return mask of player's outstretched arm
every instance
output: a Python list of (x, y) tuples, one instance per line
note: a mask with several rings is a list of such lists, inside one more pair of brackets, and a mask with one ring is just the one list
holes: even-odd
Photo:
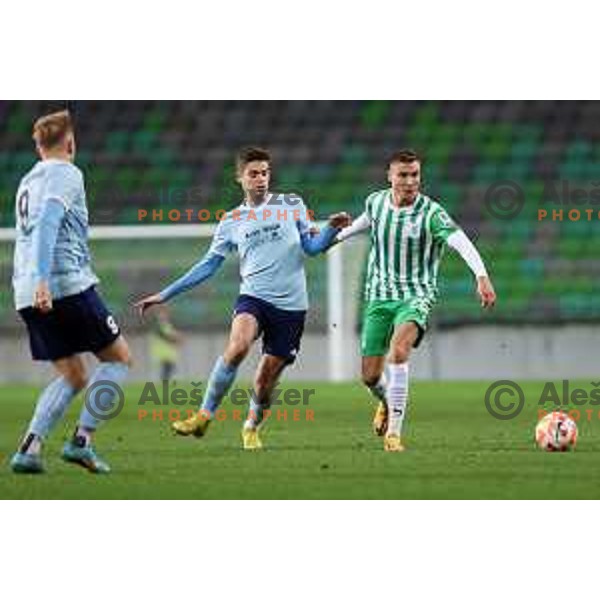
[(310, 256), (314, 256), (327, 250), (333, 243), (336, 236), (342, 228), (349, 224), (351, 218), (348, 213), (343, 212), (331, 215), (328, 220), (328, 224), (320, 231), (312, 229), (301, 234), (301, 239), (302, 247), (305, 253)]
[(458, 230), (448, 236), (447, 241), (448, 245), (458, 252), (469, 267), (475, 276), (477, 281), (477, 291), (483, 308), (490, 308), (494, 306), (496, 299), (496, 294), (482, 259), (479, 253), (473, 244), (462, 230)]
[(39, 222), (32, 234), (32, 254), (34, 262), (34, 269), (35, 285), (33, 303), (33, 307), (44, 313), (52, 311), (52, 297), (48, 283), (52, 266), (52, 260), (60, 226), (65, 213), (65, 207), (61, 201), (48, 198), (45, 202), (39, 217)]
[(195, 287), (213, 276), (218, 270), (225, 259), (225, 257), (217, 253), (208, 251), (204, 258), (194, 265), (191, 269), (178, 279), (160, 292), (146, 297), (135, 303), (134, 306), (139, 312), (142, 318), (146, 310), (155, 305), (165, 303), (178, 295)]
[(338, 243), (363, 232), (369, 230), (371, 223), (368, 213), (364, 212), (350, 224), (342, 229), (335, 237), (334, 243)]

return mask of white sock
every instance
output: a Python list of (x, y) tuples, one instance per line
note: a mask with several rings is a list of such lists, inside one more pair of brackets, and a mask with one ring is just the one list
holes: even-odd
[(387, 403), (386, 395), (387, 389), (387, 380), (384, 372), (380, 378), (377, 383), (372, 386), (366, 386), (369, 390), (373, 397), (385, 404)]
[(400, 435), (403, 421), (405, 416), (408, 393), (408, 364), (389, 364), (389, 374), (390, 378), (387, 393), (389, 411), (387, 435), (393, 434)]

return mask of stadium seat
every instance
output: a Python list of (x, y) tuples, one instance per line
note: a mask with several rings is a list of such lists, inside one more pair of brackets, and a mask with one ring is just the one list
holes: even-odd
[[(599, 103), (499, 102), (400, 102), (378, 101), (334, 102), (70, 102), (69, 107), (75, 116), (80, 140), (78, 163), (85, 169), (87, 190), (94, 223), (137, 223), (137, 202), (145, 209), (186, 206), (186, 194), (172, 191), (199, 188), (207, 206), (229, 208), (239, 201), (240, 193), (234, 178), (233, 156), (242, 144), (263, 144), (273, 149), (275, 182), (278, 188), (301, 192), (320, 217), (341, 209), (360, 214), (367, 194), (385, 185), (385, 159), (398, 147), (413, 146), (425, 154), (424, 188), (442, 203), (477, 242), (502, 293), (497, 312), (485, 319), (503, 319), (513, 311), (541, 320), (600, 315), (600, 307), (585, 299), (592, 289), (578, 273), (595, 268), (593, 261), (600, 253), (594, 222), (537, 223), (536, 212), (541, 203), (545, 182), (563, 179), (582, 183), (596, 181), (600, 149), (594, 137), (600, 115)], [(36, 161), (30, 136), (33, 119), (43, 112), (60, 107), (59, 103), (42, 101), (0, 103), (3, 145), (0, 155), (0, 225), (13, 227), (14, 196), (19, 177)], [(456, 323), (473, 316), (472, 284), (459, 258), (447, 256), (441, 268), (448, 295), (437, 322)], [(518, 219), (501, 222), (489, 214), (483, 201), (488, 186), (501, 179), (515, 180), (522, 187), (527, 201)], [(123, 292), (118, 283), (109, 260), (108, 284), (118, 296)], [(185, 303), (180, 310), (188, 316), (199, 313)], [(218, 314), (213, 304), (201, 308), (208, 314)], [(8, 284), (3, 283), (0, 294), (8, 294)]]

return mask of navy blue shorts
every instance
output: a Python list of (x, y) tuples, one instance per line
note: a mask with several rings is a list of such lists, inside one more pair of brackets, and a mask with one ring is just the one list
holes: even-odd
[(32, 358), (35, 360), (52, 361), (85, 352), (95, 353), (107, 347), (119, 337), (120, 330), (114, 319), (93, 286), (78, 294), (61, 298), (53, 301), (53, 310), (44, 314), (37, 309), (30, 307), (18, 311), (28, 329)]
[(272, 355), (286, 359), (287, 364), (294, 363), (300, 348), (300, 343), (304, 328), (306, 311), (291, 311), (279, 309), (270, 303), (255, 297), (247, 295), (240, 295), (234, 309), (234, 316), (245, 313), (253, 314), (259, 325), (259, 336), (262, 336), (263, 346), (262, 353)]

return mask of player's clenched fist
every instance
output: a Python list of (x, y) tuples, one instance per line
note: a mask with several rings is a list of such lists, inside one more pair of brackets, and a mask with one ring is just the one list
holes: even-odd
[(52, 310), (52, 296), (47, 283), (42, 280), (37, 286), (34, 291), (33, 308), (40, 310), (42, 313), (46, 313)]
[(481, 306), (484, 308), (489, 308), (493, 307), (496, 301), (496, 294), (490, 279), (486, 276), (482, 276), (478, 278), (478, 286), (477, 290), (481, 301)]
[(352, 220), (351, 216), (345, 212), (339, 212), (341, 213), (336, 213), (330, 216), (328, 222), (330, 226), (340, 229), (348, 226), (351, 224)]

